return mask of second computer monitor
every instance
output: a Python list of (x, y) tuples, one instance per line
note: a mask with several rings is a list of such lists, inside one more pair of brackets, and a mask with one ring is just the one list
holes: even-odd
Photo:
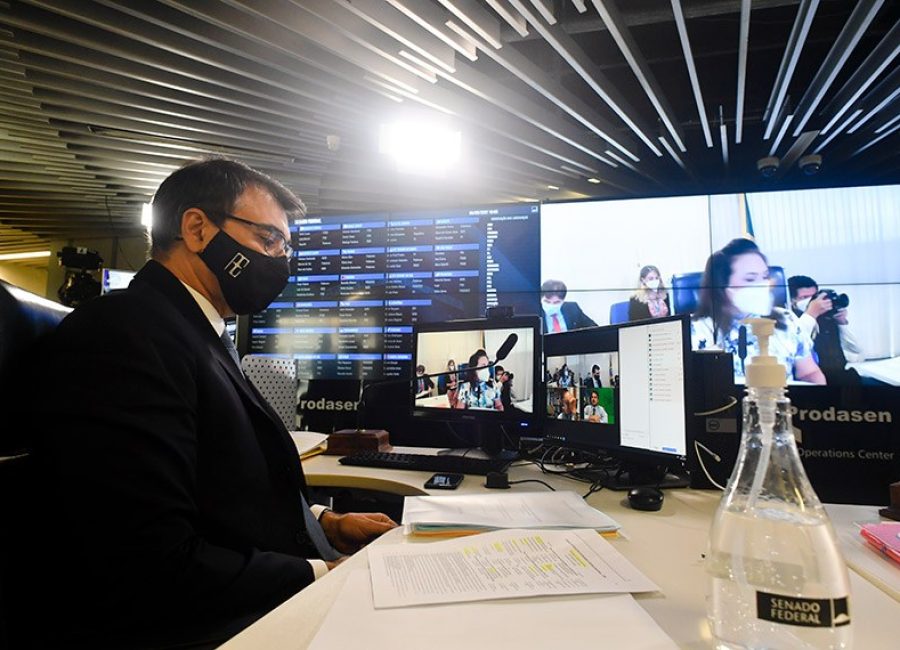
[(635, 322), (546, 336), (544, 343), (547, 392), (545, 431), (548, 437), (572, 447), (607, 453), (633, 466), (661, 467), (671, 469), (682, 469), (687, 455), (688, 439), (687, 376), (690, 345), (689, 323), (687, 315)]

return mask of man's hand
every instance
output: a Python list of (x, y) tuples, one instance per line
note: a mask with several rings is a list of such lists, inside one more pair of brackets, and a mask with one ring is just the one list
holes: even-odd
[(320, 517), (320, 522), (327, 537), (337, 551), (347, 554), (353, 553), (379, 536), (397, 526), (397, 524), (387, 516), (381, 513), (353, 513), (339, 514), (332, 511), (327, 511)]
[(325, 563), (329, 571), (335, 569), (338, 565), (342, 563), (350, 557), (346, 555), (343, 555), (336, 560), (332, 561), (325, 560)]
[(816, 318), (831, 311), (833, 306), (830, 298), (826, 294), (822, 293), (810, 301), (805, 312)]
[(848, 316), (847, 309), (843, 308), (838, 310), (834, 316), (834, 321), (841, 325), (847, 325), (849, 324), (848, 320)]

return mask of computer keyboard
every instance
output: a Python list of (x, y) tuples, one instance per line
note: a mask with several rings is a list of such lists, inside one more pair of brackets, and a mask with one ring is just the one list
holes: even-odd
[(473, 458), (454, 455), (433, 455), (387, 452), (360, 452), (341, 458), (339, 462), (344, 465), (437, 472), (450, 472), (467, 474), (486, 475), (490, 472), (503, 472), (510, 463), (510, 460)]

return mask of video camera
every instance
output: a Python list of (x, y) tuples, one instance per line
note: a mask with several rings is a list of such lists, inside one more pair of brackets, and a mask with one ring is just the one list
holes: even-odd
[(825, 296), (832, 302), (832, 309), (824, 315), (833, 317), (841, 309), (847, 308), (849, 304), (849, 297), (845, 294), (838, 294), (834, 289), (825, 288), (820, 290), (816, 297)]
[(95, 251), (83, 247), (65, 246), (57, 254), (59, 264), (67, 269), (64, 281), (57, 291), (57, 295), (62, 303), (67, 306), (76, 307), (83, 302), (101, 294), (101, 283), (90, 274), (99, 270), (103, 263), (102, 257)]
[(95, 271), (100, 269), (103, 263), (103, 259), (96, 251), (88, 249), (86, 247), (64, 246), (57, 254), (61, 266), (71, 269), (79, 269), (83, 271)]

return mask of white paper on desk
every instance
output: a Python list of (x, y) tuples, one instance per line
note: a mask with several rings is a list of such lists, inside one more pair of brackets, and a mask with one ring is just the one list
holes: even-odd
[(318, 448), (324, 445), (328, 437), (328, 434), (306, 431), (290, 431), (289, 433), (301, 457)]
[(621, 593), (657, 591), (658, 587), (594, 530), (534, 530), (515, 529), (498, 531), (426, 544), (373, 545), (367, 548), (376, 609), (416, 605), (539, 596), (596, 593)]
[(524, 650), (554, 648), (563, 645), (574, 648), (615, 648), (619, 650), (672, 650), (678, 647), (630, 595), (589, 595), (451, 604), (398, 609), (378, 610), (374, 609), (371, 585), (366, 570), (358, 570), (351, 573), (308, 650), (329, 650), (365, 646), (365, 650), (397, 650), (401, 648), (426, 648), (430, 650), (458, 650), (462, 648), (490, 648), (494, 650)]
[(407, 525), (481, 526), (495, 528), (591, 528), (602, 531), (618, 530), (619, 525), (615, 520), (587, 504), (577, 493), (569, 491), (550, 492), (533, 492), (411, 497), (405, 498), (402, 522)]

